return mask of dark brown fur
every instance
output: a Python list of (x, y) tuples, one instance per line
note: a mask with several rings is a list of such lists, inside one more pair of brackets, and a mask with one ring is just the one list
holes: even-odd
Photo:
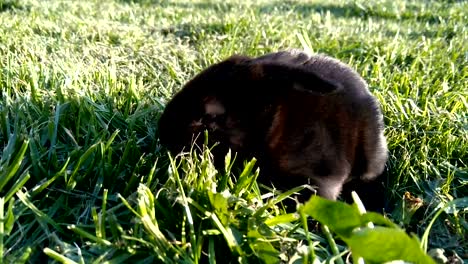
[(364, 80), (351, 68), (336, 60), (325, 56), (311, 56), (303, 52), (293, 51), (285, 51), (270, 54), (257, 58), (234, 56), (203, 71), (188, 83), (183, 88), (168, 104), (159, 124), (161, 143), (174, 153), (178, 153), (185, 147), (190, 147), (193, 138), (206, 129), (208, 130), (210, 143), (220, 142), (214, 149), (215, 161), (220, 167), (229, 148), (238, 153), (240, 159), (256, 157), (259, 161), (263, 181), (272, 182), (277, 187), (286, 189), (300, 184), (309, 183), (317, 188), (317, 194), (329, 199), (337, 199), (345, 182), (353, 178), (372, 180), (382, 173), (387, 159), (386, 141), (383, 135), (383, 118), (377, 101), (370, 93)]

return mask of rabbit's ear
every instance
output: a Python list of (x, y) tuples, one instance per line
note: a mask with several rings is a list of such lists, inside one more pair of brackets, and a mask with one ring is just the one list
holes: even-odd
[(261, 63), (251, 67), (254, 78), (268, 80), (279, 83), (287, 83), (286, 87), (290, 87), (298, 91), (302, 91), (315, 94), (325, 94), (335, 92), (342, 89), (342, 85), (335, 81), (324, 78), (318, 75), (314, 72), (306, 67), (301, 65), (290, 65), (278, 63)]

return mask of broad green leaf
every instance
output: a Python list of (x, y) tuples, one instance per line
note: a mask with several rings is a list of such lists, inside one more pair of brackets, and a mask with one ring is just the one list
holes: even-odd
[(368, 213), (364, 213), (361, 217), (361, 222), (366, 223), (371, 222), (376, 225), (384, 226), (394, 228), (399, 229), (400, 227), (387, 218), (386, 219), (383, 215), (373, 212), (366, 212)]
[(410, 237), (404, 230), (385, 227), (380, 227), (370, 228), (366, 227), (355, 231), (350, 236), (343, 239), (351, 249), (352, 253), (357, 255), (372, 263), (383, 263), (396, 260), (402, 260), (414, 263), (429, 264), (434, 262), (431, 258), (422, 251), (419, 240), (415, 237)]
[(351, 205), (341, 202), (331, 201), (318, 196), (314, 196), (300, 208), (304, 213), (312, 217), (321, 223), (329, 227), (334, 232), (344, 238), (349, 236), (354, 228), (361, 227), (361, 216), (357, 208)]

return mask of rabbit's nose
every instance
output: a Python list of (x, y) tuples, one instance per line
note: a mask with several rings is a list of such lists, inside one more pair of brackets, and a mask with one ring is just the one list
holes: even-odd
[(201, 119), (199, 120), (195, 120), (190, 123), (189, 127), (191, 132), (193, 133), (198, 132), (202, 129), (206, 129), (206, 125), (203, 123)]

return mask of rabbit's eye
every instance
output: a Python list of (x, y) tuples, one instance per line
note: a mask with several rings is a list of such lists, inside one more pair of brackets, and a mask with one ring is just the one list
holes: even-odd
[(210, 114), (204, 114), (202, 118), (202, 122), (206, 124), (206, 123), (210, 123), (214, 121), (214, 118), (217, 116)]

